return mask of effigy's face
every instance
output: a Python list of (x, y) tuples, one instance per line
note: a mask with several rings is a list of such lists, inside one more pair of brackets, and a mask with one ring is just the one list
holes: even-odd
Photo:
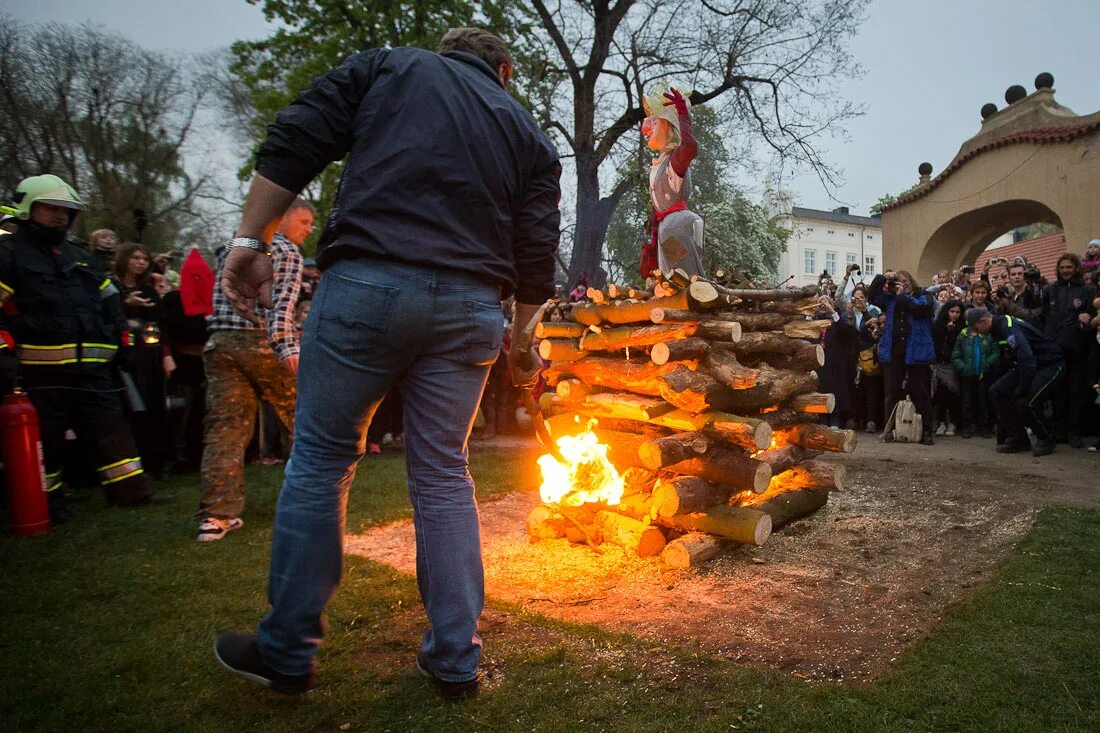
[(647, 139), (647, 146), (651, 149), (659, 151), (664, 149), (668, 143), (670, 130), (670, 123), (661, 117), (649, 116), (642, 122), (642, 130), (643, 134)]

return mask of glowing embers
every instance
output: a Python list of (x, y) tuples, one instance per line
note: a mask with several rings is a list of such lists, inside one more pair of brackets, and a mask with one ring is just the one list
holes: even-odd
[(543, 479), (540, 489), (540, 496), (544, 503), (576, 507), (586, 503), (619, 504), (624, 488), (623, 479), (608, 457), (608, 446), (601, 443), (592, 429), (597, 421), (591, 420), (584, 432), (574, 436), (563, 436), (556, 441), (561, 456), (566, 460), (562, 463), (549, 454), (541, 456), (538, 460)]

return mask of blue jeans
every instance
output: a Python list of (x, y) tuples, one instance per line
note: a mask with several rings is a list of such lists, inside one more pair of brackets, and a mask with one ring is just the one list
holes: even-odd
[(467, 441), (490, 368), (502, 346), (503, 326), (499, 288), (465, 274), (375, 259), (340, 260), (324, 273), (302, 336), (294, 441), (277, 507), (269, 581), (270, 610), (259, 625), (259, 646), (266, 663), (283, 674), (308, 674), (326, 627), (322, 611), (340, 583), (347, 495), (366, 447), (365, 434), (374, 413), (389, 389), (399, 387), (403, 398), (409, 495), (414, 509), (418, 585), (430, 625), (423, 639), (420, 658), (443, 681), (462, 682), (475, 678), (482, 645), (476, 625), (484, 604), (484, 582), (474, 485), (468, 470)]

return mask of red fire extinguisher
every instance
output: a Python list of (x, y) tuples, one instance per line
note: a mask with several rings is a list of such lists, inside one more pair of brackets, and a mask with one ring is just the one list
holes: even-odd
[(4, 398), (0, 410), (0, 440), (13, 533), (17, 536), (29, 536), (47, 532), (52, 528), (49, 516), (45, 474), (37, 411), (25, 393), (17, 387), (12, 393)]

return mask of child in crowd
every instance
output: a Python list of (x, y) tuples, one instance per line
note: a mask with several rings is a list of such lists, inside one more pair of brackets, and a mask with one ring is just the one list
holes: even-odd
[(958, 377), (962, 400), (961, 413), (961, 438), (970, 438), (977, 431), (983, 439), (991, 437), (991, 413), (989, 397), (989, 389), (997, 374), (997, 369), (1000, 358), (1000, 351), (989, 334), (979, 334), (964, 327), (959, 333), (951, 354), (951, 362)]

